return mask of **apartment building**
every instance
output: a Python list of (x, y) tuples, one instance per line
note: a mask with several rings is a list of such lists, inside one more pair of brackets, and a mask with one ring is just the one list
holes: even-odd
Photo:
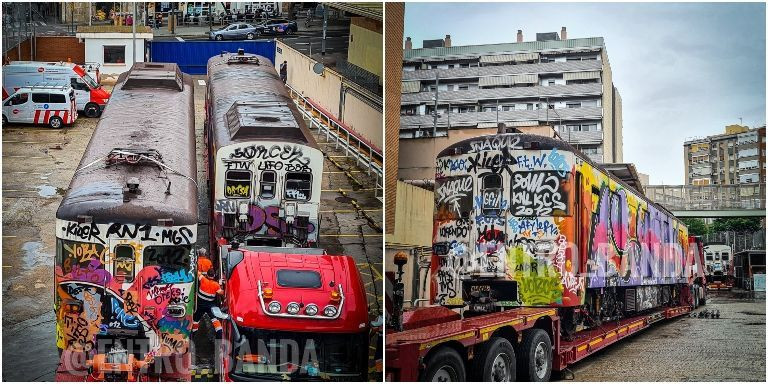
[(725, 133), (701, 138), (695, 138), (684, 143), (685, 183), (689, 185), (733, 185), (755, 183), (765, 183), (766, 164), (765, 159), (765, 126), (751, 129), (745, 126), (737, 125), (726, 126)]
[(568, 39), (564, 26), (560, 33), (537, 33), (535, 41), (524, 41), (522, 31), (518, 31), (516, 43), (452, 46), (450, 34), (443, 39), (424, 41), (424, 48), (414, 49), (410, 38), (406, 38), (402, 67), (399, 178), (407, 180), (431, 180), (434, 176), (434, 155), (447, 146), (463, 139), (496, 132), (499, 123), (525, 131), (533, 127), (540, 132), (543, 127), (575, 146), (598, 163), (623, 162), (622, 139), (621, 98), (612, 81), (612, 74), (604, 42), (602, 37)]

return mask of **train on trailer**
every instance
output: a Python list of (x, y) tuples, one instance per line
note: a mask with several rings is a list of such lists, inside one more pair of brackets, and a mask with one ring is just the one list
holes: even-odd
[[(408, 311), (392, 318), (392, 329), (403, 330), (386, 334), (386, 380), (401, 381), (462, 381), (469, 379), (484, 381), (545, 381), (567, 366), (658, 321), (684, 314), (706, 299), (701, 239), (689, 237), (686, 226), (662, 207), (611, 174), (564, 141), (536, 135), (503, 132), (464, 140), (445, 148), (436, 158), (435, 202), (431, 272), (431, 306)], [(395, 261), (401, 269), (407, 258)]]
[(118, 78), (108, 107), (103, 113), (56, 214), (56, 239), (54, 309), (56, 320), (56, 341), (60, 356), (56, 381), (133, 380), (189, 380), (190, 334), (195, 303), (196, 260), (193, 248), (196, 241), (198, 219), (193, 85), (190, 77), (180, 72), (177, 64), (137, 63)]
[(323, 155), (269, 59), (240, 51), (209, 58), (205, 134), (207, 170), (211, 195), (211, 245), (213, 261), (225, 283), (222, 307), (213, 309), (213, 315), (224, 321), (222, 350), (216, 368), (223, 380), (366, 380), (369, 330), (367, 294), (353, 257), (333, 256), (318, 248), (319, 208), (323, 170)]

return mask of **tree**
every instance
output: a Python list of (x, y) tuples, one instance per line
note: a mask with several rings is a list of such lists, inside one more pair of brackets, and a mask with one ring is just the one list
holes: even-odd
[(715, 219), (710, 228), (712, 232), (722, 232), (729, 231), (739, 233), (749, 233), (758, 231), (762, 228), (761, 219), (756, 217), (737, 217), (735, 218), (721, 218)]
[(696, 236), (701, 236), (706, 234), (710, 232), (710, 228), (709, 227), (704, 220), (696, 218), (683, 218), (682, 220), (688, 228), (689, 235)]

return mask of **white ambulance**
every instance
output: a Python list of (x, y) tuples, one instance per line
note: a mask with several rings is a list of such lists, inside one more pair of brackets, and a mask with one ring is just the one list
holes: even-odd
[(52, 83), (71, 86), (75, 92), (77, 110), (84, 112), (87, 117), (99, 117), (110, 97), (110, 93), (105, 90), (90, 76), (86, 72), (84, 68), (74, 63), (58, 62), (46, 62), (16, 61), (3, 66), (2, 93), (4, 99), (11, 95), (19, 88), (32, 86), (41, 83)]
[(10, 123), (25, 123), (49, 125), (57, 130), (65, 125), (73, 124), (78, 116), (75, 99), (75, 93), (72, 87), (68, 85), (52, 85), (48, 84), (20, 88), (7, 98), (3, 100), (2, 113), (2, 119), (3, 125)]

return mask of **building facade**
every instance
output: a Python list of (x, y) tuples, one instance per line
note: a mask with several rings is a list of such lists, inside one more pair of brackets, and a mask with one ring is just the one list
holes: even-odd
[(621, 98), (612, 81), (612, 74), (604, 41), (602, 37), (568, 39), (565, 28), (559, 33), (537, 34), (536, 41), (524, 41), (520, 30), (515, 43), (462, 46), (452, 46), (449, 34), (445, 39), (424, 41), (426, 48), (413, 49), (410, 38), (406, 39), (402, 65), (402, 82), (399, 137), (400, 141), (399, 178), (407, 180), (433, 180), (435, 154), (447, 146), (462, 139), (496, 132), (499, 123), (525, 131), (527, 127), (549, 126), (561, 138), (571, 143), (595, 161), (602, 163), (623, 162)]
[(766, 164), (765, 159), (765, 126), (751, 129), (745, 126), (735, 125), (726, 126), (725, 133), (706, 137), (689, 140), (684, 143), (685, 185), (735, 185), (755, 183), (765, 183)]

